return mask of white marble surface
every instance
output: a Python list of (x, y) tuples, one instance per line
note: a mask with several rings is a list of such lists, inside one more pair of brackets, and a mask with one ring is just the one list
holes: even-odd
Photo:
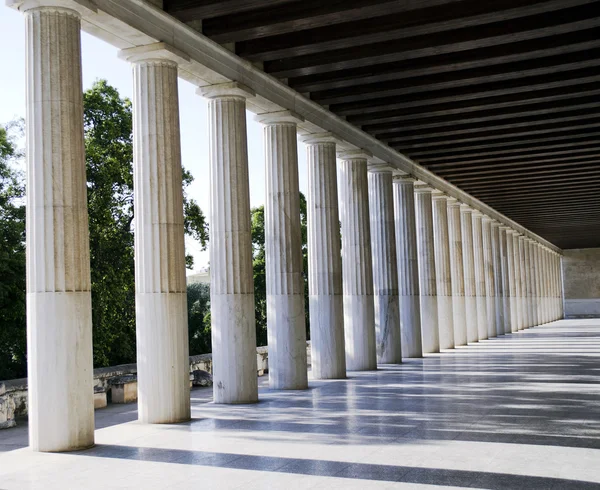
[(493, 272), (495, 295), (495, 315), (496, 335), (504, 335), (504, 312), (503, 295), (502, 268), (500, 242), (500, 225), (496, 222), (492, 222), (491, 228), (492, 234), (492, 254)]
[[(145, 53), (136, 52), (133, 68), (134, 94), (133, 98), (134, 124), (134, 204), (136, 211), (135, 224), (136, 344), (138, 361), (139, 417), (142, 423), (171, 423), (190, 419), (189, 390), (189, 360), (183, 206), (182, 175), (180, 141), (177, 64), (162, 51), (149, 50)], [(127, 57), (127, 49), (120, 56)]]
[(439, 352), (440, 346), (437, 290), (434, 249), (432, 202), (432, 189), (426, 186), (415, 186), (415, 196), (417, 240), (420, 299), (422, 341), (423, 354)]
[(369, 169), (368, 178), (369, 201), (374, 289), (374, 302), (377, 355), (377, 363), (389, 363), (396, 364), (402, 362), (401, 333), (398, 288), (398, 271), (396, 253), (394, 210), (392, 182), (392, 169), (375, 167)]
[(368, 190), (367, 163), (368, 154), (358, 151), (338, 154), (340, 160), (339, 173), (340, 219), (341, 217), (344, 321), (346, 357), (346, 369), (353, 371), (372, 370), (377, 368), (373, 288), (372, 256)]
[(419, 281), (414, 186), (414, 178), (407, 176), (394, 176), (393, 181), (395, 227), (396, 237), (396, 244), (398, 267), (398, 278), (400, 310), (402, 357), (422, 357), (421, 318), (420, 312)]
[[(428, 489), (453, 488), (582, 490), (600, 487), (600, 469), (597, 464), (600, 451), (600, 374), (597, 370), (600, 338), (600, 324), (596, 321), (561, 321), (435, 355), (370, 372), (357, 373), (349, 380), (311, 381), (311, 390), (298, 392), (272, 392), (262, 383), (260, 404), (228, 406), (210, 404), (209, 389), (192, 390), (192, 422), (184, 424), (150, 425), (119, 421), (135, 419), (135, 405), (117, 407), (112, 425), (96, 430), (97, 446), (91, 450), (61, 454), (41, 454), (21, 449), (0, 453), (0, 486), (6, 490), (107, 489), (169, 489), (192, 488), (231, 489)], [(18, 428), (0, 432), (0, 450), (5, 441), (19, 442)], [(96, 412), (98, 418), (111, 408)]]
[(471, 343), (479, 341), (478, 328), (478, 321), (475, 272), (473, 241), (473, 233), (472, 210), (468, 205), (460, 205), (460, 212), (462, 243), (464, 283), (465, 323), (467, 342)]
[(492, 242), (492, 223), (490, 217), (484, 216), (482, 219), (482, 239), (484, 263), (486, 302), (487, 326), (487, 338), (492, 338), (497, 336), (496, 321), (496, 299)]
[(518, 240), (519, 266), (520, 274), (520, 287), (521, 317), (521, 321), (519, 326), (519, 330), (523, 330), (529, 326), (529, 314), (527, 290), (527, 281), (525, 251), (525, 238), (519, 235)]
[[(92, 361), (92, 334), (89, 241), (83, 133), (80, 27), (80, 15), (71, 10), (52, 8), (25, 11), (27, 59), (27, 164), (27, 321), (30, 431), (32, 448), (41, 451), (65, 451), (89, 446), (94, 443)], [(71, 396), (56, 396), (67, 389)]]
[(244, 87), (233, 83), (202, 89), (201, 93), (209, 98), (210, 175), (211, 191), (210, 241), (220, 245), (210, 247), (211, 278), (211, 304), (214, 398), (216, 403), (248, 403), (258, 401), (257, 380), (255, 374), (256, 350), (255, 314), (250, 219), (245, 98), (252, 94)]
[(467, 345), (467, 325), (465, 295), (464, 267), (463, 262), (463, 244), (461, 222), (461, 214), (460, 203), (453, 198), (448, 201), (448, 222), (450, 257), (451, 277), (452, 287), (452, 302), (454, 338), (454, 346)]
[(282, 113), (261, 114), (255, 118), (265, 126), (263, 130), (266, 162), (265, 241), (267, 314), (267, 325), (269, 352), (269, 383), (272, 389), (306, 389), (308, 385), (306, 349), (306, 324), (302, 254), (301, 246), (300, 207), (298, 175), (297, 118), (286, 110)]
[(307, 203), (309, 307), (310, 314), (311, 352), (312, 374), (315, 379), (346, 378), (342, 276), (341, 250), (336, 164), (336, 144), (331, 134), (322, 134), (304, 140), (307, 146), (308, 188)]

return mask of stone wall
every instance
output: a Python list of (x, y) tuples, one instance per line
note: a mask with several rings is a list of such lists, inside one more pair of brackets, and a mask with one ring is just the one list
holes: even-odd
[(564, 255), (562, 260), (565, 318), (600, 317), (600, 248), (591, 248), (589, 249), (578, 249), (564, 250)]
[[(17, 418), (27, 416), (27, 378), (0, 381), (0, 429), (15, 427)], [(106, 407), (106, 397), (114, 386), (114, 381), (127, 377), (134, 377), (137, 373), (137, 367), (135, 363), (94, 369), (94, 388), (96, 408)], [(196, 379), (193, 374), (201, 371), (212, 375), (212, 354), (203, 354), (201, 355), (190, 356), (190, 381), (192, 382)], [(268, 372), (268, 351), (267, 346), (257, 347), (257, 375), (261, 376)], [(306, 343), (309, 358), (310, 360), (310, 343)], [(100, 398), (104, 399), (104, 403), (97, 403)]]

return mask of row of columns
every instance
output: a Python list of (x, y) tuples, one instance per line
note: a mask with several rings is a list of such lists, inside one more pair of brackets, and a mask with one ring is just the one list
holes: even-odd
[[(400, 363), (403, 357), (417, 357), (526, 328), (561, 317), (560, 256), (449, 197), (377, 163), (364, 150), (338, 151), (338, 141), (329, 133), (302, 136), (308, 152), (308, 271), (312, 374), (315, 379), (345, 378), (347, 370), (373, 370), (380, 363)], [(73, 450), (93, 444), (91, 307), (82, 102), (79, 12), (62, 7), (23, 3), (27, 25), (28, 327), (31, 447), (43, 451)], [(184, 237), (177, 80), (178, 64), (187, 60), (186, 55), (161, 43), (121, 51), (133, 66), (134, 93), (133, 104), (137, 361), (139, 420), (148, 423), (174, 423), (190, 418)], [(214, 397), (215, 403), (250, 403), (258, 400), (246, 119), (246, 100), (255, 95), (249, 88), (235, 82), (199, 88), (198, 93), (209, 100), (211, 305)], [(270, 387), (277, 389), (303, 389), (308, 386), (297, 158), (297, 115), (284, 111), (256, 116), (264, 126), (266, 168), (265, 236)]]

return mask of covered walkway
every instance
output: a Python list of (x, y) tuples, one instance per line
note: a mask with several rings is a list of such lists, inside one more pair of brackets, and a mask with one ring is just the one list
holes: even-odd
[[(427, 485), (482, 488), (555, 489), (600, 488), (600, 319), (563, 320), (417, 359), (407, 359), (404, 364), (383, 366), (376, 372), (351, 373), (348, 380), (311, 381), (309, 391), (271, 391), (263, 384), (258, 405), (223, 405), (206, 404), (211, 390), (192, 390), (192, 422), (176, 425), (144, 425), (136, 422), (118, 423), (124, 419), (136, 419), (136, 413), (97, 411), (104, 427), (96, 431), (96, 448), (63, 454), (37, 453), (25, 448), (0, 453), (0, 489), (110, 488), (242, 488), (246, 489), (291, 488), (423, 488)], [(9, 430), (0, 433), (0, 445), (14, 434), (11, 444), (17, 445), (26, 432)]]

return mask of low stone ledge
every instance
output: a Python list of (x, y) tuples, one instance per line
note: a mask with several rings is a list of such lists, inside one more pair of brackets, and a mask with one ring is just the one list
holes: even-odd
[[(111, 403), (129, 403), (137, 400), (137, 365), (133, 363), (94, 369), (94, 405), (95, 409), (106, 407), (110, 392)], [(28, 410), (28, 391), (27, 378), (0, 381), (0, 429), (15, 427), (17, 417), (26, 417)], [(190, 370), (190, 383), (194, 386), (212, 386), (212, 353), (189, 356)], [(257, 347), (257, 375), (261, 376), (268, 372), (268, 346)], [(310, 365), (310, 342), (307, 342), (307, 352)]]

